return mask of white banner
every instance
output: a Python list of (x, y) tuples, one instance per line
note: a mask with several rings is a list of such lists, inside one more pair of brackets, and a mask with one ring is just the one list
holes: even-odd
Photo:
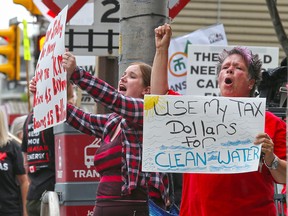
[(265, 107), (265, 98), (239, 98), (199, 96), (183, 95), (185, 96), (157, 95), (145, 95), (144, 102), (143, 156), (142, 165), (142, 171), (155, 172), (202, 173), (240, 173), (256, 171), (258, 168), (261, 150), (261, 146), (253, 143), (256, 136), (259, 132), (264, 131)]
[(227, 40), (223, 24), (216, 24), (218, 25), (213, 25), (206, 28), (200, 29), (184, 36), (172, 39), (170, 43), (169, 52), (168, 75), (169, 84), (170, 88), (184, 95), (186, 91), (186, 77), (188, 69), (187, 61), (188, 53), (188, 44), (199, 44), (222, 45), (227, 45)]

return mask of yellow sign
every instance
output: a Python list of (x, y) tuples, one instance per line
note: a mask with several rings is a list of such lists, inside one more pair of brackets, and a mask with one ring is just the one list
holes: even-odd
[(23, 20), (23, 42), (24, 56), (24, 60), (28, 60), (27, 61), (31, 60), (30, 45), (30, 43), (27, 31), (27, 21), (25, 20)]

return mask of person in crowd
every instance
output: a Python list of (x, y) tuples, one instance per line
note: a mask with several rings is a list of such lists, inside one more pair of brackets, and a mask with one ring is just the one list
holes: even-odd
[(181, 173), (171, 173), (173, 183), (172, 187), (173, 185), (173, 190), (169, 190), (170, 194), (170, 197), (173, 196), (175, 205), (179, 208), (180, 208), (181, 201), (182, 195), (182, 182), (183, 176), (182, 178), (183, 174)]
[[(27, 196), (27, 211), (29, 216), (40, 216), (41, 206), (41, 198), (44, 192), (49, 191), (54, 191), (55, 181), (55, 166), (54, 137), (53, 128), (49, 128), (44, 130), (40, 132), (34, 132), (33, 119), (34, 114), (32, 110), (28, 115), (24, 124), (23, 132), (22, 147), (22, 151), (24, 154), (24, 159), (30, 182), (29, 189)], [(44, 157), (40, 157), (41, 154)]]
[[(148, 215), (148, 207), (147, 200), (148, 196), (160, 207), (165, 208), (165, 204), (168, 194), (168, 178), (166, 174), (160, 173), (146, 173), (141, 171), (142, 154), (144, 94), (150, 94), (150, 86), (151, 66), (141, 62), (137, 62), (133, 63), (128, 67), (119, 81), (117, 90), (104, 81), (93, 76), (76, 65), (76, 59), (69, 51), (63, 54), (63, 65), (67, 72), (67, 79), (91, 95), (95, 100), (111, 110), (113, 113), (105, 114), (97, 114), (85, 113), (80, 109), (72, 105), (67, 104), (67, 121), (71, 126), (84, 133), (96, 136), (101, 138), (102, 142), (94, 157), (95, 168), (101, 177), (96, 194), (96, 202), (94, 210), (94, 216), (112, 216), (116, 215), (123, 216), (135, 215), (140, 216)], [(30, 91), (35, 93), (35, 81), (32, 79), (30, 83)]]
[[(44, 130), (40, 132), (34, 132), (33, 117), (33, 109), (28, 115), (25, 121), (23, 129), (22, 150), (24, 153), (24, 159), (30, 182), (29, 190), (27, 197), (27, 211), (30, 216), (39, 216), (41, 211), (41, 198), (46, 191), (54, 191), (56, 182), (55, 175), (55, 138), (53, 130), (53, 127)], [(67, 103), (75, 103), (75, 96), (73, 88), (73, 85), (68, 85), (67, 92)], [(44, 158), (39, 156), (44, 155)]]
[(76, 91), (74, 87), (71, 83), (68, 83), (67, 90), (67, 103), (69, 104), (76, 105), (77, 100), (77, 96)]
[(23, 116), (16, 117), (13, 121), (11, 125), (10, 131), (12, 135), (13, 134), (16, 138), (18, 138), (19, 141), (22, 142), (23, 134), (23, 126), (25, 121), (27, 117), (27, 115), (23, 115)]
[[(234, 174), (183, 174), (183, 183), (182, 198), (180, 212), (180, 216), (219, 216), (241, 216), (245, 215), (262, 216), (276, 216), (276, 209), (273, 198), (274, 194), (274, 182), (282, 183), (286, 183), (286, 125), (284, 121), (270, 112), (265, 112), (265, 131), (256, 135), (254, 145), (262, 144), (262, 159), (263, 163), (262, 168), (254, 172)], [(219, 61), (217, 66), (218, 80), (221, 96), (226, 97), (252, 97), (259, 82), (261, 77), (261, 70), (262, 64), (258, 56), (245, 47), (235, 47), (229, 51), (225, 50), (219, 54)], [(177, 93), (169, 89), (167, 74), (168, 50), (172, 32), (170, 25), (166, 24), (155, 29), (155, 34), (156, 51), (153, 64), (151, 86), (151, 94), (171, 94), (177, 95)]]
[(0, 216), (28, 216), (26, 209), (26, 199), (28, 188), (29, 183), (27, 175), (24, 168), (23, 157), (19, 144), (9, 137), (8, 132), (8, 127), (6, 127), (4, 119), (5, 118), (4, 113), (0, 109)]

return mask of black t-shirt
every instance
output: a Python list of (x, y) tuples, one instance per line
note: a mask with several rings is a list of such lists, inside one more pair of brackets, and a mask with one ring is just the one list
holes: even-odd
[(20, 146), (14, 140), (10, 140), (6, 146), (0, 148), (0, 215), (21, 215), (22, 209), (22, 205), (21, 192), (20, 187), (17, 182), (16, 175), (21, 175), (25, 174), (25, 171), (23, 162), (23, 158)]
[(22, 149), (23, 152), (27, 153), (28, 173), (30, 179), (30, 183), (27, 198), (29, 200), (36, 200), (40, 199), (44, 191), (54, 191), (55, 181), (55, 166), (54, 137), (53, 128), (49, 128), (40, 132), (34, 132), (33, 121), (33, 113), (30, 113), (27, 118), (24, 124), (23, 130)]

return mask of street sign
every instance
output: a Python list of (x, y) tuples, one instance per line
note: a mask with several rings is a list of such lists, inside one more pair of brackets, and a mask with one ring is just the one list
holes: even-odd
[(70, 22), (69, 21), (81, 8), (89, 0), (74, 0), (74, 3), (71, 4), (71, 0), (42, 0), (42, 1), (54, 14), (58, 14), (66, 5), (68, 5), (68, 9), (67, 20), (66, 22)]
[[(100, 1), (98, 0), (74, 0), (74, 4), (79, 8), (76, 14), (66, 27), (65, 38), (65, 46), (76, 55), (82, 55), (87, 56), (91, 55), (98, 56), (118, 56), (119, 40), (119, 32), (120, 0), (104, 0)], [(37, 1), (39, 9), (44, 8), (55, 9), (59, 10), (65, 6), (69, 0), (33, 0), (36, 4)], [(169, 0), (169, 15), (172, 19), (181, 11), (190, 0)], [(85, 9), (82, 4), (85, 1), (88, 8), (94, 7), (93, 14), (90, 16), (90, 10)], [(93, 17), (91, 24), (87, 24), (88, 17)], [(69, 20), (69, 12), (71, 6), (68, 10), (67, 20)], [(46, 7), (40, 7), (39, 1)], [(56, 14), (58, 12), (52, 11)]]
[(190, 0), (169, 0), (169, 17), (172, 19), (174, 19), (178, 14), (186, 5)]
[[(88, 0), (74, 0), (74, 4), (70, 7), (69, 3), (72, 1), (66, 0), (33, 0), (34, 3), (44, 16), (50, 21), (55, 17), (55, 13), (57, 15), (61, 10), (63, 8), (68, 4), (69, 6), (67, 20), (67, 22), (75, 15), (84, 4), (88, 2)], [(169, 18), (174, 19), (178, 14), (186, 5), (189, 1), (190, 0), (169, 0)], [(110, 0), (108, 4), (111, 2)]]
[(53, 20), (56, 15), (41, 1), (43, 0), (33, 0), (33, 2), (36, 6), (41, 12), (41, 13), (50, 23)]
[[(91, 25), (67, 25), (65, 35), (65, 46), (72, 52), (76, 55), (80, 55), (89, 56), (93, 55), (96, 56), (118, 56), (119, 40), (119, 19), (120, 7), (119, 0), (110, 0), (108, 1), (94, 1), (94, 5), (93, 24)], [(80, 10), (76, 15), (82, 17), (89, 16), (86, 11)], [(84, 22), (84, 19), (81, 20)]]

